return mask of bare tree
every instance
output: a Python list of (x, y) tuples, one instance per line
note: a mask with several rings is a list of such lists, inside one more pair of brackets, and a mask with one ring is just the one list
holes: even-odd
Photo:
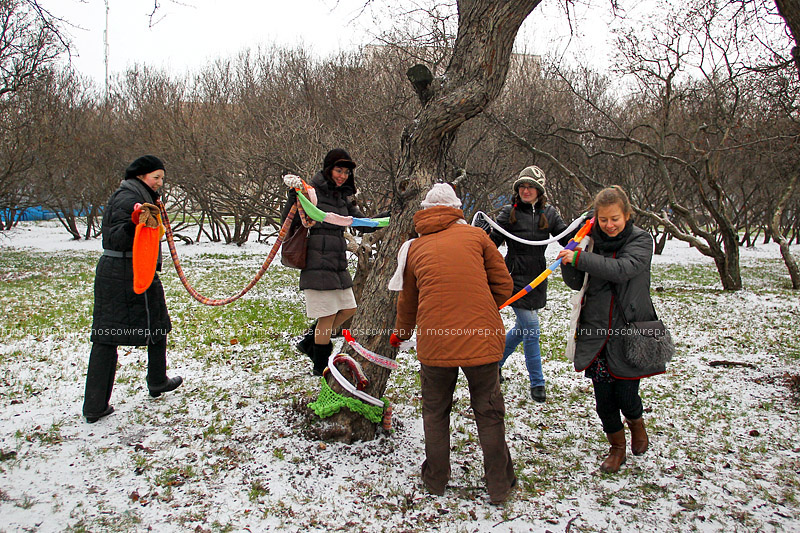
[[(8, 210), (9, 217), (7, 221), (13, 225), (15, 211), (24, 207), (29, 198), (24, 186), (18, 178), (31, 168), (30, 146), (25, 144), (30, 140), (30, 123), (35, 118), (28, 113), (20, 112), (22, 94), (49, 65), (67, 48), (59, 33), (58, 21), (45, 10), (39, 7), (35, 0), (1, 0), (0, 5), (0, 209)], [(9, 226), (0, 219), (0, 231)]]
[(735, 290), (741, 288), (738, 230), (758, 182), (742, 179), (741, 157), (751, 149), (776, 141), (790, 142), (797, 134), (792, 131), (767, 136), (752, 120), (768, 111), (756, 90), (762, 78), (745, 64), (743, 29), (733, 24), (724, 26), (725, 12), (712, 5), (698, 4), (685, 6), (669, 16), (656, 18), (648, 36), (633, 28), (619, 36), (619, 69), (621, 74), (635, 81), (636, 90), (626, 99), (608, 99), (583, 77), (563, 76), (564, 81), (604, 122), (587, 127), (559, 126), (552, 133), (583, 147), (589, 158), (616, 160), (614, 172), (603, 178), (604, 183), (620, 183), (630, 190), (639, 218), (664, 227), (673, 236), (687, 242), (715, 260), (724, 289)]
[(54, 212), (61, 223), (74, 239), (80, 239), (84, 233), (92, 236), (91, 229), (83, 232), (78, 225), (89, 213), (88, 226), (93, 219), (90, 212), (97, 209), (88, 196), (94, 176), (90, 155), (95, 148), (93, 134), (89, 126), (91, 117), (94, 112), (93, 103), (77, 75), (67, 69), (40, 76), (35, 86), (28, 91), (29, 97), (28, 105), (37, 110), (32, 130), (35, 143), (32, 151), (35, 161), (26, 178), (31, 184), (36, 202)]
[[(401, 141), (401, 163), (398, 175), (392, 184), (394, 195), (391, 212), (392, 222), (365, 285), (361, 304), (353, 322), (353, 331), (390, 331), (393, 325), (395, 296), (387, 294), (386, 285), (393, 271), (397, 249), (413, 230), (413, 215), (418, 208), (422, 196), (433, 183), (450, 177), (446, 167), (447, 153), (460, 126), (485, 110), (500, 93), (507, 74), (514, 40), (522, 22), (540, 2), (536, 0), (510, 0), (503, 2), (464, 0), (457, 2), (458, 31), (450, 61), (444, 75), (415, 85), (422, 106), (412, 123), (406, 126)], [(341, 412), (331, 418), (329, 435), (341, 441), (368, 440), (374, 438), (375, 426), (358, 415)], [(389, 372), (369, 364), (367, 371), (370, 382), (367, 392), (379, 398), (385, 390)], [(361, 337), (362, 344), (379, 353), (392, 353), (387, 334), (380, 334), (367, 338)]]
[(0, 98), (7, 94), (17, 92), (33, 79), (41, 70), (51, 64), (67, 47), (60, 34), (56, 19), (43, 9), (33, 0), (3, 0), (0, 4)]

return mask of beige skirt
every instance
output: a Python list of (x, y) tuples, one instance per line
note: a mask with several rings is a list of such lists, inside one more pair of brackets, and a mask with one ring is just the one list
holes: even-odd
[(344, 309), (352, 309), (357, 307), (352, 288), (347, 289), (329, 290), (324, 290), (304, 289), (304, 293), (306, 305), (306, 313), (308, 318), (319, 318), (332, 315)]

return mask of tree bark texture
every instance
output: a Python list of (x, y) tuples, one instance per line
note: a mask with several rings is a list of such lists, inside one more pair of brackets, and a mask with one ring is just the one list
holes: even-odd
[[(499, 2), (488, 0), (460, 0), (458, 4), (458, 30), (451, 61), (443, 77), (430, 87), (426, 102), (402, 134), (400, 172), (392, 184), (394, 195), (391, 210), (391, 223), (363, 288), (357, 314), (353, 319), (352, 332), (358, 342), (377, 353), (394, 358), (396, 351), (387, 343), (394, 324), (397, 294), (388, 292), (387, 285), (397, 265), (396, 254), (401, 244), (414, 235), (413, 216), (430, 186), (439, 181), (446, 181), (444, 159), (456, 132), (463, 123), (481, 113), (499, 95), (507, 75), (514, 41), (521, 24), (541, 0), (510, 0)], [(325, 421), (331, 425), (325, 433), (343, 442), (374, 439), (377, 427), (359, 415), (344, 410)], [(354, 355), (362, 364), (370, 382), (366, 392), (376, 397), (383, 395), (390, 377), (389, 371)], [(340, 387), (329, 379), (334, 390), (341, 391)]]
[(769, 224), (769, 228), (773, 238), (779, 245), (781, 253), (790, 275), (793, 290), (800, 290), (800, 269), (790, 249), (791, 240), (784, 236), (780, 229), (780, 223), (786, 203), (791, 196), (797, 183), (800, 172), (800, 168), (796, 168), (786, 188), (782, 194), (777, 204), (771, 220)]
[(795, 45), (792, 50), (792, 54), (798, 73), (800, 77), (800, 48), (798, 48), (798, 37), (800, 37), (800, 1), (796, 0), (774, 0), (780, 14), (784, 19), (792, 35)]

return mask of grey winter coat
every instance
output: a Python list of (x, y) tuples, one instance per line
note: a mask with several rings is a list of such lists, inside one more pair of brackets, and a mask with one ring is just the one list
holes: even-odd
[(644, 321), (656, 319), (656, 312), (650, 296), (650, 268), (653, 251), (653, 240), (650, 234), (634, 225), (631, 233), (617, 252), (581, 252), (576, 265), (562, 264), (562, 275), (566, 285), (578, 291), (581, 287), (586, 273), (589, 277), (576, 332), (576, 346), (574, 365), (576, 371), (582, 371), (588, 368), (605, 346), (608, 370), (613, 377), (624, 379), (636, 379), (662, 373), (666, 370), (664, 364), (642, 369), (633, 367), (627, 363), (623, 353), (623, 340), (620, 332), (624, 329), (625, 321), (614, 299), (615, 292), (628, 321)]
[[(301, 271), (299, 289), (330, 290), (345, 289), (354, 286), (349, 272), (346, 254), (347, 242), (344, 236), (345, 227), (317, 221), (308, 231), (306, 268)], [(330, 212), (345, 216), (364, 217), (364, 215), (356, 205), (353, 198), (356, 192), (355, 181), (352, 175), (339, 188), (320, 171), (311, 180), (310, 185), (315, 188), (318, 202), (317, 207), (323, 211)], [(284, 221), (297, 197), (294, 190), (290, 189), (282, 213), (281, 220)], [(293, 227), (300, 224), (299, 217), (294, 218)], [(358, 228), (365, 232), (372, 232), (374, 228)]]
[[(536, 241), (548, 239), (552, 235), (556, 235), (564, 231), (567, 227), (556, 208), (546, 204), (541, 213), (536, 213), (532, 204), (520, 203), (516, 211), (516, 221), (513, 225), (509, 221), (512, 205), (505, 205), (498, 215), (496, 221), (503, 229), (523, 239)], [(505, 241), (508, 249), (505, 262), (514, 282), (514, 294), (521, 290), (546, 269), (545, 251), (548, 246), (530, 246), (508, 238), (494, 229), (489, 236), (498, 247)], [(546, 279), (529, 293), (512, 304), (512, 307), (524, 309), (542, 309), (546, 304), (547, 279)], [(548, 221), (548, 229), (539, 229), (539, 216), (545, 216)], [(570, 239), (569, 235), (559, 241), (564, 246)]]
[[(159, 195), (136, 177), (122, 182), (120, 186), (111, 196), (104, 211), (102, 225), (102, 245), (105, 250), (128, 253), (128, 257), (111, 257), (103, 254), (97, 263), (94, 285), (94, 300), (93, 321), (90, 340), (94, 342), (113, 345), (141, 346), (159, 341), (164, 338), (171, 329), (171, 323), (166, 304), (163, 288), (157, 273), (150, 286), (142, 295), (133, 292), (133, 272), (131, 254), (136, 227), (131, 218), (136, 203), (154, 203)], [(158, 270), (162, 264), (159, 259)]]

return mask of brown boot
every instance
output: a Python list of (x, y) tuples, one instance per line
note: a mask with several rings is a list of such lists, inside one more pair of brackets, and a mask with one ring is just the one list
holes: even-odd
[(649, 441), (642, 416), (635, 420), (626, 419), (626, 420), (631, 432), (631, 451), (636, 456), (644, 454), (647, 450), (649, 445)]
[(626, 443), (625, 430), (623, 429), (614, 433), (606, 434), (608, 440), (611, 445), (608, 456), (603, 462), (600, 467), (600, 470), (607, 473), (614, 473), (618, 471), (621, 465), (625, 463), (626, 459)]

